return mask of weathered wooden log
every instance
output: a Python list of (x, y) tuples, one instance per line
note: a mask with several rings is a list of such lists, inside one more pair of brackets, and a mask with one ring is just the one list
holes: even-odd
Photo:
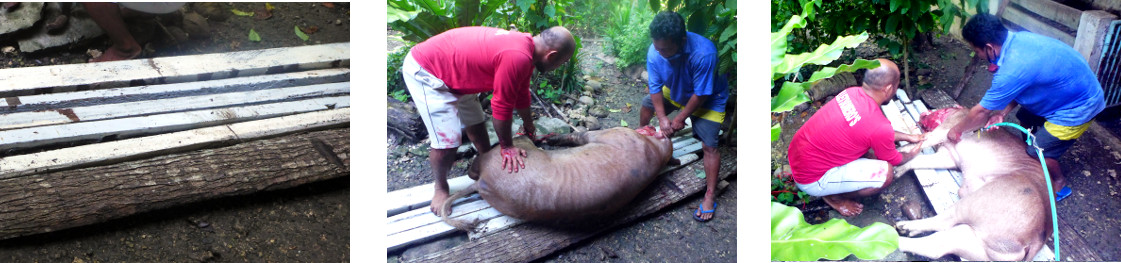
[[(416, 262), (526, 262), (546, 256), (592, 236), (663, 209), (693, 194), (701, 192), (705, 189), (704, 179), (696, 177), (696, 170), (704, 168), (698, 161), (690, 166), (694, 169), (678, 170), (666, 175), (654, 182), (630, 204), (614, 216), (597, 223), (577, 229), (558, 229), (537, 224), (522, 224), (500, 232), (474, 240), (464, 244), (411, 261)], [(721, 180), (736, 172), (734, 156), (726, 154), (722, 156)]]
[(421, 118), (417, 112), (412, 102), (402, 102), (392, 98), (389, 99), (387, 114), (388, 120), (388, 133), (391, 138), (395, 137), (405, 143), (411, 144), (416, 143), (428, 136), (427, 130)]
[(851, 87), (858, 85), (858, 83), (854, 75), (848, 72), (842, 72), (823, 80), (811, 86), (810, 92), (810, 96), (813, 101), (819, 101), (829, 96), (833, 96), (839, 93), (845, 89)]
[(349, 127), (247, 142), (227, 147), (200, 150), (108, 165), (30, 175), (0, 180), (0, 239), (5, 239), (92, 224), (144, 212), (210, 199), (292, 187), (306, 183), (349, 175), (350, 148), (349, 143)]

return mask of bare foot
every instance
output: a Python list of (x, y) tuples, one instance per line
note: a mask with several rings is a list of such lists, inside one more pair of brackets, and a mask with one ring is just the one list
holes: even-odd
[(136, 57), (140, 54), (142, 50), (138, 47), (130, 50), (122, 50), (115, 47), (111, 47), (106, 49), (104, 53), (100, 56), (95, 58), (90, 59), (89, 62), (103, 62), (123, 60), (131, 59)]
[(446, 200), (450, 196), (447, 190), (436, 189), (434, 196), (430, 205), (431, 212), (437, 215), (442, 215), (442, 213), (446, 213), (451, 211), (440, 211), (441, 208)]
[(858, 202), (835, 195), (830, 196), (826, 196), (823, 198), (825, 202), (837, 211), (843, 216), (848, 217), (854, 216), (860, 214), (864, 205)]
[(1053, 178), (1056, 176), (1053, 176), (1052, 187), (1055, 193), (1059, 192), (1065, 187), (1067, 183), (1065, 177), (1063, 177)]

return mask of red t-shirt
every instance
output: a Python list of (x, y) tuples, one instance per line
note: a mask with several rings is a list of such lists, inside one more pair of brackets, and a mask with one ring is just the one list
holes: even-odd
[(830, 169), (846, 164), (859, 158), (871, 148), (875, 152), (876, 158), (897, 166), (901, 161), (903, 156), (894, 148), (894, 131), (881, 109), (879, 104), (863, 91), (861, 87), (850, 87), (839, 94), (820, 109), (796, 132), (789, 147), (788, 158), (795, 182), (805, 184), (816, 182)]
[(450, 30), (432, 37), (418, 44), (411, 49), (411, 54), (421, 67), (441, 80), (456, 94), (470, 94), (493, 91), (491, 105), (493, 118), (503, 120), (511, 120), (513, 109), (530, 107), (529, 83), (534, 67), (532, 57), (534, 47), (532, 36), (527, 33), (511, 32), (503, 29), (483, 27), (465, 27)]

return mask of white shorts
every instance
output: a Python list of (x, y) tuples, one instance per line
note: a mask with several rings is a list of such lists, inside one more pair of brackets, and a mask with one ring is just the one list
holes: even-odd
[(413, 58), (410, 52), (404, 59), (402, 67), (403, 79), (421, 117), (428, 130), (431, 147), (435, 149), (448, 149), (460, 146), (462, 141), (461, 137), (463, 128), (485, 122), (485, 115), (477, 99), (477, 94), (459, 95), (453, 94), (444, 82), (422, 68)]
[(801, 190), (813, 196), (825, 196), (853, 192), (868, 188), (875, 188), (883, 186), (888, 176), (894, 176), (893, 172), (890, 168), (890, 164), (882, 160), (861, 158), (844, 165), (830, 169), (817, 181), (809, 184), (796, 184)]

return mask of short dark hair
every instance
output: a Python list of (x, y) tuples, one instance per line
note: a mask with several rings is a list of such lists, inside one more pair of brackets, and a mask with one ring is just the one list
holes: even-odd
[(892, 70), (886, 66), (882, 66), (877, 68), (867, 70), (864, 75), (863, 80), (864, 85), (876, 90), (880, 90), (889, 85), (896, 85), (899, 81), (900, 74), (898, 71)]
[(1008, 33), (1007, 30), (1001, 22), (999, 18), (991, 14), (986, 13), (983, 13), (972, 16), (962, 29), (962, 37), (971, 45), (977, 47), (982, 47), (988, 44), (992, 44), (998, 46), (1002, 45)]
[(550, 49), (556, 50), (561, 54), (572, 54), (575, 49), (575, 45), (574, 41), (567, 39), (560, 33), (561, 27), (555, 26), (547, 29), (541, 32), (540, 35), (546, 46)]
[(669, 39), (679, 46), (683, 45), (686, 34), (685, 24), (683, 18), (675, 12), (671, 11), (665, 11), (657, 14), (653, 19), (649, 27), (650, 31), (650, 37), (654, 40), (658, 40)]

